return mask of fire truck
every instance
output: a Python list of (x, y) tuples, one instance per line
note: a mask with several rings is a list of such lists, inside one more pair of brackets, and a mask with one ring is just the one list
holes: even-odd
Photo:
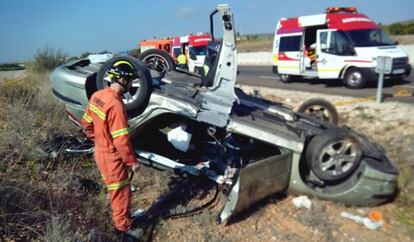
[(326, 9), (326, 13), (292, 18), (282, 18), (277, 24), (273, 46), (273, 72), (279, 74), (282, 82), (288, 82), (295, 78), (316, 78), (330, 80), (341, 79), (348, 88), (363, 88), (367, 81), (378, 79), (375, 69), (377, 64), (376, 60), (378, 56), (387, 56), (392, 58), (392, 72), (385, 78), (400, 80), (410, 74), (411, 68), (407, 54), (403, 52), (377, 24), (365, 15), (358, 13), (356, 8), (331, 7)]
[(203, 64), (207, 45), (211, 38), (210, 34), (199, 34), (195, 35), (191, 34), (183, 36), (172, 37), (161, 39), (144, 40), (140, 42), (141, 54), (139, 58), (151, 68), (160, 71), (162, 70), (167, 71), (174, 70), (177, 58), (181, 53), (185, 54), (187, 58), (188, 71), (198, 73)]

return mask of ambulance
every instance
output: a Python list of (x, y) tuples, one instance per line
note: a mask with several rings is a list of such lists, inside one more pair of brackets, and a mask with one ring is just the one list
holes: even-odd
[(204, 60), (206, 54), (206, 50), (208, 43), (211, 39), (211, 34), (203, 34), (199, 33), (194, 35), (193, 34), (176, 37), (173, 40), (173, 48), (172, 55), (175, 60), (182, 52), (186, 55), (187, 59), (188, 68), (190, 72), (198, 73), (203, 66)]
[(392, 57), (392, 68), (391, 73), (385, 76), (386, 80), (401, 80), (410, 74), (411, 68), (408, 57), (386, 33), (381, 30), (377, 24), (366, 16), (357, 12), (356, 8), (331, 7), (326, 9), (326, 13), (294, 18), (283, 18), (277, 22), (272, 52), (273, 72), (279, 75), (282, 82), (289, 82), (296, 78), (315, 78), (331, 80), (341, 79), (348, 88), (363, 88), (368, 81), (378, 80), (378, 74), (374, 71), (377, 64), (376, 60), (378, 56)]

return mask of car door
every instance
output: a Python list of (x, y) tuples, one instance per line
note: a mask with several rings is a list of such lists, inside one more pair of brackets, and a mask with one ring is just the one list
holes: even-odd
[(302, 33), (298, 34), (282, 36), (279, 41), (278, 64), (278, 70), (279, 74), (300, 75), (300, 48)]
[(285, 191), (289, 185), (289, 182), (291, 170), (293, 152), (286, 149), (280, 149), (281, 153), (252, 163), (240, 169), (236, 182), (232, 188), (227, 201), (220, 215), (220, 221), (226, 220), (232, 216), (242, 211), (255, 203), (272, 194)]
[(316, 58), (317, 65), (318, 77), (322, 79), (338, 78), (341, 70), (344, 64), (344, 57), (339, 53), (337, 40), (338, 36), (337, 34), (337, 30), (327, 29), (317, 30), (317, 45), (316, 49), (317, 59)]

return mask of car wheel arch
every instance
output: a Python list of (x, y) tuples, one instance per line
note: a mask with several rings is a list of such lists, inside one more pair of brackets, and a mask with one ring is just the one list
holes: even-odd
[(342, 79), (344, 78), (346, 73), (348, 70), (348, 69), (353, 68), (358, 68), (355, 66), (349, 65), (345, 65), (341, 70), (339, 74), (339, 77), (337, 78)]
[(97, 76), (97, 72), (96, 72), (91, 75), (90, 75), (86, 78), (85, 85), (85, 89), (88, 100), (91, 98), (92, 94), (98, 90), (97, 88), (96, 81)]

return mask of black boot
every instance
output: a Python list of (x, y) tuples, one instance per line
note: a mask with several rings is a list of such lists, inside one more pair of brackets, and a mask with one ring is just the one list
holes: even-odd
[(122, 231), (116, 230), (117, 238), (118, 236), (119, 241), (126, 242), (140, 241), (140, 239), (143, 236), (144, 232), (141, 228), (137, 227), (136, 228), (132, 228), (127, 231)]

